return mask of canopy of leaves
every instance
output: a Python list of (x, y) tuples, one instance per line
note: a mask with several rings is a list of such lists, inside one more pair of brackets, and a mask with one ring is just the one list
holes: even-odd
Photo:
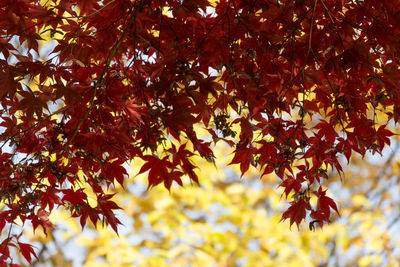
[[(262, 176), (273, 172), (281, 179), (279, 184), (292, 199), (281, 219), (298, 225), (308, 216), (320, 226), (330, 221), (331, 213), (340, 211), (321, 185), (330, 169), (343, 173), (339, 157), (343, 155), (349, 160), (354, 151), (363, 156), (368, 151), (380, 154), (393, 133), (385, 127), (389, 121), (398, 122), (400, 113), (399, 79), (400, 3), (396, 1), (361, 1), (304, 0), (292, 1), (200, 0), (166, 1), (98, 0), (6, 0), (0, 2), (0, 168), (0, 199), (5, 205), (0, 214), (0, 231), (7, 225), (30, 222), (34, 228), (54, 227), (48, 218), (55, 207), (62, 206), (84, 226), (88, 219), (93, 224), (100, 222), (108, 224), (116, 231), (120, 223), (113, 211), (119, 209), (107, 189), (117, 183), (122, 184), (127, 173), (122, 165), (129, 160), (143, 160), (139, 173), (148, 172), (148, 189), (162, 183), (169, 190), (174, 183), (182, 186), (185, 179), (199, 184), (198, 172), (192, 158), (197, 155), (214, 162), (212, 143), (225, 142), (234, 148), (234, 155), (229, 164), (239, 165), (242, 176), (251, 168), (258, 167)], [(0, 245), (3, 263), (10, 260), (9, 246), (18, 247), (29, 262), (35, 257), (33, 250), (10, 232)], [(208, 130), (208, 136), (200, 136), (193, 128), (197, 123)], [(95, 201), (88, 200), (89, 191), (94, 193)], [(382, 120), (377, 119), (377, 112), (383, 113)]]

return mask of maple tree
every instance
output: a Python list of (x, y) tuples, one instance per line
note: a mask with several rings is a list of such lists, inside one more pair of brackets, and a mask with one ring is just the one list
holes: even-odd
[[(225, 142), (234, 147), (234, 156), (230, 164), (239, 164), (242, 176), (253, 166), (261, 170), (260, 175), (274, 173), (279, 177), (286, 196), (292, 199), (282, 218), (298, 225), (309, 215), (310, 229), (330, 221), (331, 210), (339, 212), (335, 202), (327, 196), (322, 184), (331, 169), (342, 173), (341, 156), (349, 160), (353, 152), (363, 155), (368, 151), (381, 153), (393, 134), (386, 126), (391, 121), (397, 123), (400, 117), (398, 85), (400, 76), (398, 54), (400, 34), (400, 4), (396, 1), (334, 1), (330, 0), (298, 1), (185, 0), (181, 1), (77, 0), (42, 1), (36, 0), (5, 0), (0, 2), (0, 102), (1, 106), (0, 197), (5, 206), (0, 213), (0, 230), (19, 221), (46, 229), (54, 226), (48, 218), (55, 207), (64, 206), (84, 226), (87, 220), (109, 224), (116, 232), (119, 222), (113, 211), (120, 209), (106, 189), (117, 183), (122, 184), (127, 173), (123, 163), (141, 158), (145, 161), (138, 173), (148, 172), (148, 188), (163, 184), (169, 190), (174, 183), (182, 185), (185, 178), (195, 183), (200, 183), (192, 158), (197, 155), (214, 162), (212, 143)], [(0, 245), (1, 262), (10, 261), (9, 246), (17, 247), (30, 263), (35, 254), (32, 248), (10, 232)], [(210, 137), (200, 137), (194, 128), (197, 123), (206, 128)], [(96, 203), (89, 203), (87, 187), (95, 193)], [(378, 121), (376, 112), (383, 112), (386, 119)], [(316, 206), (309, 203), (312, 198), (318, 199)]]

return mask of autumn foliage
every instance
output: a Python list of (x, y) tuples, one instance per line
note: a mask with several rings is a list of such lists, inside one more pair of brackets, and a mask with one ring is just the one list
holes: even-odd
[[(331, 0), (263, 1), (231, 0), (212, 1), (202, 0), (165, 1), (129, 0), (48, 0), (1, 0), (0, 5), (0, 175), (0, 198), (4, 205), (0, 214), (0, 230), (21, 221), (45, 229), (53, 226), (48, 217), (54, 208), (62, 206), (84, 226), (87, 221), (107, 223), (116, 231), (120, 222), (113, 213), (118, 208), (107, 189), (118, 183), (123, 185), (127, 172), (124, 163), (140, 158), (145, 161), (138, 173), (148, 173), (148, 188), (162, 184), (169, 190), (173, 184), (183, 185), (185, 179), (200, 184), (197, 168), (190, 159), (199, 155), (213, 163), (212, 143), (225, 142), (234, 148), (233, 160), (227, 164), (238, 164), (243, 176), (251, 166), (260, 169), (260, 176), (273, 173), (278, 176), (285, 195), (291, 202), (281, 219), (298, 225), (306, 218), (311, 229), (329, 222), (332, 212), (340, 213), (334, 201), (328, 196), (322, 184), (332, 170), (341, 173), (342, 167), (354, 152), (363, 155), (367, 152), (381, 153), (393, 134), (386, 126), (390, 122), (398, 123), (400, 116), (399, 66), (400, 36), (400, 5), (398, 1), (335, 1)], [(29, 263), (35, 255), (34, 250), (9, 231), (0, 244), (0, 262), (10, 262), (9, 247), (17, 247)], [(88, 186), (97, 196), (96, 205), (90, 204), (86, 192)], [(199, 136), (194, 125), (206, 128), (210, 136)], [(385, 120), (377, 120), (376, 112), (384, 112)], [(316, 198), (315, 206), (309, 201)]]

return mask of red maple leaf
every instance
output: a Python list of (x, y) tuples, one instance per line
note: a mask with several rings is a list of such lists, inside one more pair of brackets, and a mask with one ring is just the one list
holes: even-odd
[(304, 220), (306, 216), (307, 210), (311, 210), (311, 207), (309, 203), (303, 199), (301, 197), (298, 201), (294, 201), (290, 202), (290, 207), (284, 212), (282, 216), (281, 221), (284, 221), (289, 218), (290, 220), (290, 226), (294, 223), (296, 223), (298, 228), (302, 220)]
[(296, 193), (301, 189), (301, 183), (296, 179), (292, 176), (288, 176), (279, 186), (286, 188), (285, 189), (285, 193), (287, 197), (292, 190)]
[(229, 165), (234, 164), (240, 164), (241, 176), (243, 176), (245, 172), (249, 169), (250, 164), (254, 166), (255, 166), (254, 157), (253, 158), (254, 147), (250, 146), (249, 147), (245, 146), (240, 146), (233, 152), (235, 153), (234, 157), (230, 163), (229, 164)]
[(335, 202), (330, 197), (326, 196), (326, 190), (322, 190), (322, 187), (319, 187), (318, 191), (314, 192), (318, 197), (318, 200), (316, 210), (311, 213), (311, 217), (316, 220), (325, 221), (329, 222), (330, 218), (330, 210), (331, 208), (336, 211), (336, 212), (340, 217), (340, 215)]
[(141, 108), (139, 105), (135, 104), (133, 100), (131, 100), (125, 104), (125, 111), (128, 116), (129, 121), (132, 126), (138, 125), (139, 123), (143, 123), (143, 121), (141, 117), (141, 112), (142, 114)]
[(117, 225), (121, 223), (117, 217), (116, 219), (115, 213), (114, 215), (113, 210), (117, 209), (121, 209), (116, 203), (110, 200), (115, 194), (111, 194), (107, 195), (102, 195), (97, 197), (98, 205), (97, 209), (105, 216), (105, 222), (107, 222), (118, 235), (118, 230)]
[(157, 156), (153, 155), (146, 155), (142, 157), (142, 158), (147, 161), (141, 168), (138, 173), (139, 174), (140, 174), (149, 170), (148, 180), (149, 182), (148, 188), (150, 188), (159, 184), (163, 182), (163, 180), (167, 178), (169, 174), (168, 168), (169, 169), (173, 168), (172, 163), (167, 160), (169, 156), (165, 156), (163, 159), (159, 159)]
[(18, 242), (18, 246), (21, 253), (27, 261), (31, 264), (32, 264), (32, 256), (33, 256), (38, 259), (38, 258), (34, 250), (32, 245), (20, 242)]

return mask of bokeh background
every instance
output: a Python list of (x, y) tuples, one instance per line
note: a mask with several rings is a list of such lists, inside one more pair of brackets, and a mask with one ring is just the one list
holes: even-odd
[[(27, 224), (23, 229), (25, 237), (35, 245), (39, 260), (33, 266), (225, 266), (400, 266), (400, 212), (399, 208), (400, 198), (400, 162), (398, 141), (394, 138), (391, 146), (385, 149), (383, 155), (368, 155), (364, 158), (354, 155), (348, 165), (344, 158), (345, 175), (340, 177), (332, 171), (323, 183), (328, 189), (328, 194), (337, 201), (340, 215), (333, 213), (331, 223), (323, 227), (310, 230), (308, 223), (303, 223), (298, 229), (295, 224), (291, 228), (288, 221), (280, 222), (282, 213), (287, 207), (291, 196), (286, 200), (278, 179), (273, 174), (260, 178), (259, 170), (252, 168), (241, 178), (239, 166), (227, 165), (233, 156), (232, 149), (221, 143), (214, 148), (216, 158), (215, 165), (195, 156), (191, 159), (200, 167), (195, 171), (199, 174), (200, 186), (187, 182), (184, 187), (173, 185), (170, 191), (161, 186), (147, 190), (147, 174), (136, 175), (142, 163), (138, 161), (125, 165), (130, 173), (123, 187), (110, 188), (110, 192), (117, 192), (113, 199), (123, 210), (116, 211), (123, 225), (118, 226), (119, 236), (111, 228), (98, 225), (87, 224), (83, 232), (78, 221), (67, 212), (59, 210), (49, 218), (58, 229), (47, 229), (47, 236), (38, 228), (35, 234)], [(16, 256), (23, 263), (22, 257)]]

